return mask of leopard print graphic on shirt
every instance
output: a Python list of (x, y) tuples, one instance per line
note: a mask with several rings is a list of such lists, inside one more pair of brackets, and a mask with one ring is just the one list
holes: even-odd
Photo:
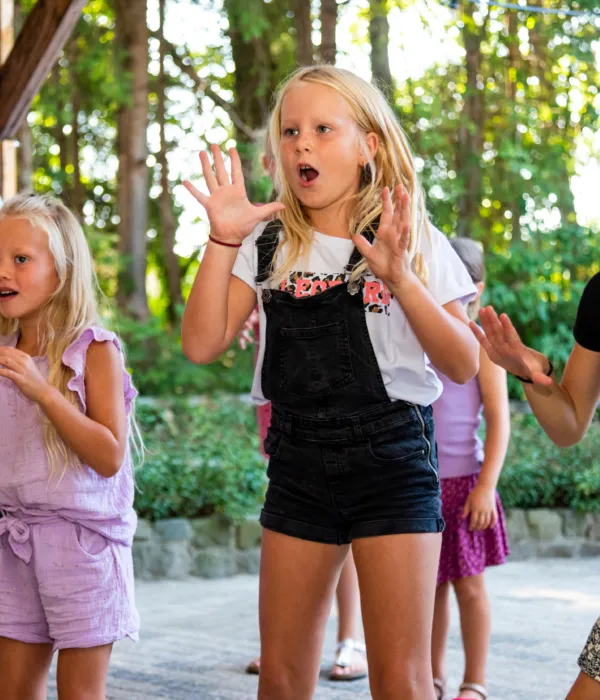
[[(286, 291), (297, 298), (316, 295), (347, 281), (348, 276), (344, 273), (336, 274), (327, 274), (299, 271), (291, 273), (288, 279), (283, 281), (280, 286), (280, 291)], [(390, 315), (389, 307), (392, 299), (392, 295), (388, 288), (381, 280), (373, 278), (367, 278), (364, 283), (363, 296), (364, 307), (366, 312)]]

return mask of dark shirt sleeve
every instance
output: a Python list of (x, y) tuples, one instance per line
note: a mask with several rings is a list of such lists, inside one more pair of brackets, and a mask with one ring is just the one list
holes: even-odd
[(589, 281), (583, 293), (578, 309), (577, 316), (574, 328), (574, 336), (577, 343), (586, 349), (591, 351), (600, 352), (600, 272)]

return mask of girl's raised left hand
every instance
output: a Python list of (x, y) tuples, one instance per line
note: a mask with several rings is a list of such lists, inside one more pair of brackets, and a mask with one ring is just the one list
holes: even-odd
[(410, 239), (410, 210), (409, 195), (400, 184), (395, 189), (395, 207), (392, 203), (390, 192), (387, 187), (382, 190), (382, 212), (378, 229), (372, 245), (361, 235), (356, 235), (352, 238), (356, 246), (367, 262), (372, 274), (382, 280), (391, 287), (409, 279), (413, 275), (408, 250)]
[(40, 372), (31, 356), (15, 348), (9, 347), (0, 347), (0, 376), (6, 377), (13, 382), (26, 397), (35, 402), (39, 403), (48, 390), (52, 388), (46, 379)]

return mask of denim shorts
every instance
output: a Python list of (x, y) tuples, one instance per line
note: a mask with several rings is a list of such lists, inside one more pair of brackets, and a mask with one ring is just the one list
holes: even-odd
[(433, 426), (432, 408), (396, 401), (362, 414), (340, 418), (309, 418), (298, 416), (273, 408), (272, 421), (265, 443), (265, 450), (270, 458), (268, 469), (269, 484), (260, 520), (263, 527), (290, 536), (321, 543), (343, 545), (357, 538), (396, 534), (441, 532), (444, 528)]

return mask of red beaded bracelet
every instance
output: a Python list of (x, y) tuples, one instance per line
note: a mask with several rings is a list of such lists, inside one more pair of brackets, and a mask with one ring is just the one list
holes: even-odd
[(229, 243), (222, 241), (219, 240), (209, 235), (209, 240), (214, 243), (225, 247), (236, 248), (240, 248), (242, 244), (240, 243)]

